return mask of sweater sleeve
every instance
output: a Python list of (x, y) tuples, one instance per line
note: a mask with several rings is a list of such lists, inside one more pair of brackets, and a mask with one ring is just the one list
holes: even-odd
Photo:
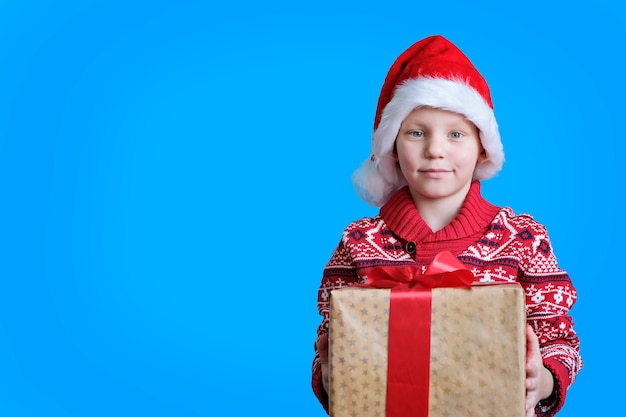
[(536, 408), (537, 415), (544, 417), (554, 416), (564, 405), (567, 390), (574, 381), (582, 366), (579, 341), (570, 312), (577, 298), (577, 293), (567, 273), (558, 267), (547, 232), (542, 225), (536, 225), (531, 243), (528, 247), (527, 256), (523, 258), (519, 280), (525, 290), (526, 300), (527, 318), (538, 337), (544, 365), (554, 376), (554, 388), (551, 396), (541, 401)]
[[(317, 303), (318, 311), (322, 318), (321, 322), (317, 329), (317, 336), (328, 333), (329, 329), (329, 316), (330, 292), (334, 289), (340, 288), (354, 284), (358, 281), (358, 277), (350, 253), (347, 249), (343, 239), (336, 248), (324, 269), (322, 280), (318, 292), (318, 298)], [(315, 343), (314, 345), (315, 355), (313, 360), (312, 371), (312, 387), (314, 393), (327, 413), (329, 413), (329, 402), (328, 393), (323, 389), (320, 358)]]

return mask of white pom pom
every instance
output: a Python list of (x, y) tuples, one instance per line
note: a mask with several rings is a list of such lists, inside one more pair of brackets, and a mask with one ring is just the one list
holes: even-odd
[(352, 175), (352, 181), (354, 189), (358, 197), (367, 203), (374, 206), (378, 207), (382, 206), (396, 189), (394, 185), (388, 182), (382, 175), (376, 162), (367, 159)]

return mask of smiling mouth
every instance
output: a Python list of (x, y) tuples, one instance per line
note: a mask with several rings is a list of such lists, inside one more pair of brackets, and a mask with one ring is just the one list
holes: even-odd
[(452, 172), (453, 171), (442, 169), (427, 169), (425, 170), (419, 170), (420, 173), (425, 176), (429, 178), (438, 179), (436, 178), (441, 178)]

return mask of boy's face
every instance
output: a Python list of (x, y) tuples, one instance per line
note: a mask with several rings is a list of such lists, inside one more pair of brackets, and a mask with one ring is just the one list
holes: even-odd
[(426, 107), (419, 107), (411, 112), (401, 124), (396, 141), (396, 157), (402, 173), (409, 185), (414, 201), (423, 200), (452, 199), (460, 203), (464, 200), (471, 183), (476, 164), (485, 159), (485, 154), (481, 144), (477, 127), (462, 115), (444, 110)]

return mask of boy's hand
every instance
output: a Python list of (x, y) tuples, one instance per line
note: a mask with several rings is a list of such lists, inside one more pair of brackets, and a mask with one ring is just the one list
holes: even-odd
[(329, 370), (328, 339), (328, 334), (323, 334), (316, 340), (316, 347), (318, 351), (320, 357), (323, 387), (326, 392), (329, 393)]
[(535, 415), (534, 409), (539, 401), (548, 397), (552, 392), (554, 386), (554, 382), (552, 374), (548, 369), (544, 367), (539, 347), (539, 341), (531, 326), (527, 325), (526, 333), (527, 345), (526, 368), (526, 417), (531, 417)]

